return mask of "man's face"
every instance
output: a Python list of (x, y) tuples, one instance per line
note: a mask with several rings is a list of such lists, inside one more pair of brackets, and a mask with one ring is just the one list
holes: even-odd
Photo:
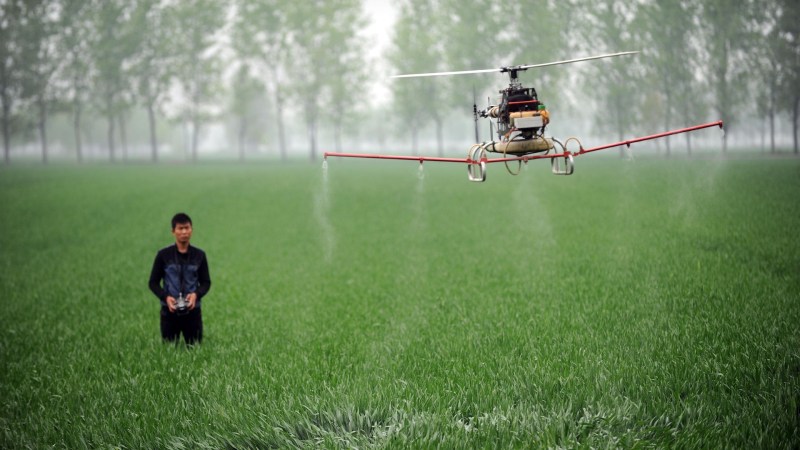
[(192, 234), (192, 227), (191, 223), (178, 223), (175, 227), (172, 232), (175, 238), (177, 243), (185, 244), (189, 242)]

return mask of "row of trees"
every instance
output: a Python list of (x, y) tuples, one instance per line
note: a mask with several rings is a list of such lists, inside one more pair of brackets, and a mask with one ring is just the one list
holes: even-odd
[[(579, 90), (582, 96), (594, 100), (594, 120), (599, 130), (621, 137), (633, 132), (689, 125), (710, 117), (723, 119), (730, 130), (742, 122), (763, 122), (768, 126), (771, 151), (775, 151), (775, 124), (777, 115), (789, 115), (793, 130), (794, 152), (798, 151), (798, 116), (800, 108), (800, 5), (796, 0), (644, 0), (633, 2), (610, 0), (584, 0), (560, 1), (520, 0), (509, 4), (480, 0), (465, 4), (456, 0), (408, 0), (401, 5), (390, 62), (401, 72), (429, 72), (564, 60), (583, 55), (639, 49), (644, 53), (638, 57), (550, 70), (541, 69), (531, 76), (537, 86), (546, 86), (550, 97)], [(404, 126), (411, 130), (413, 143), (422, 122), (430, 121), (441, 130), (441, 112), (470, 102), (475, 84), (483, 91), (491, 82), (498, 86), (498, 78), (453, 78), (437, 82), (420, 79), (395, 86), (395, 96)], [(691, 153), (691, 134), (685, 134), (686, 145)], [(722, 149), (727, 150), (727, 134), (723, 135)], [(444, 108), (431, 108), (431, 98)], [(666, 151), (670, 152), (670, 140), (666, 139)]]
[[(478, 95), (499, 90), (504, 80), (496, 75), (398, 80), (391, 84), (392, 99), (383, 105), (385, 112), (365, 110), (376, 105), (364, 98), (376, 67), (387, 65), (394, 74), (498, 67), (502, 65), (551, 61), (604, 52), (643, 49), (640, 57), (535, 71), (524, 76), (547, 88), (548, 101), (573, 106), (571, 115), (593, 110), (597, 131), (623, 136), (646, 129), (668, 129), (712, 117), (723, 119), (729, 129), (744, 121), (762, 123), (769, 130), (771, 150), (775, 150), (775, 123), (778, 117), (790, 117), (796, 153), (800, 101), (800, 4), (793, 0), (640, 0), (632, 3), (613, 0), (520, 0), (515, 2), (439, 0), (406, 0), (398, 2), (391, 46), (380, 62), (365, 60), (371, 45), (362, 32), (368, 22), (360, 0), (5, 0), (0, 3), (0, 92), (4, 161), (10, 162), (11, 138), (35, 128), (44, 162), (48, 160), (48, 120), (55, 114), (71, 117), (77, 160), (83, 160), (83, 121), (102, 119), (106, 130), (105, 144), (110, 161), (128, 157), (128, 122), (133, 113), (146, 110), (151, 160), (159, 160), (158, 124), (166, 118), (186, 128), (191, 158), (197, 160), (201, 129), (211, 121), (227, 120), (236, 124), (239, 155), (243, 159), (248, 139), (275, 141), (281, 158), (287, 158), (287, 121), (300, 120), (306, 128), (310, 158), (317, 157), (320, 126), (331, 129), (335, 148), (339, 149), (345, 133), (366, 116), (386, 116), (408, 137), (417, 152), (420, 132), (434, 130), (438, 151), (443, 153), (446, 118), (456, 110), (462, 115)], [(691, 134), (686, 134), (686, 147), (691, 151)]]
[[(190, 135), (191, 158), (196, 161), (199, 136), (203, 125), (231, 114), (238, 123), (241, 155), (248, 128), (264, 127), (252, 122), (265, 120), (263, 104), (272, 99), (282, 155), (285, 159), (284, 110), (288, 100), (302, 105), (313, 159), (317, 150), (317, 129), (324, 114), (340, 131), (355, 88), (365, 80), (365, 70), (360, 61), (365, 43), (355, 38), (365, 19), (358, 0), (337, 0), (292, 2), (273, 0), (238, 0), (226, 3), (214, 0), (7, 0), (0, 3), (0, 89), (4, 158), (9, 163), (11, 136), (34, 124), (41, 144), (43, 162), (48, 162), (48, 118), (54, 113), (65, 113), (72, 116), (77, 160), (83, 160), (82, 123), (86, 111), (106, 121), (108, 156), (114, 162), (121, 147), (122, 157), (127, 158), (127, 125), (130, 114), (138, 107), (147, 110), (152, 161), (159, 160), (158, 119), (164, 115), (185, 125)], [(328, 114), (332, 106), (338, 114)], [(323, 101), (329, 108), (323, 114)]]
[(87, 110), (95, 117), (103, 117), (107, 124), (107, 143), (109, 158), (114, 162), (120, 145), (124, 158), (127, 151), (126, 120), (133, 107), (145, 107), (150, 118), (153, 160), (158, 158), (155, 118), (175, 88), (183, 95), (177, 114), (199, 127), (205, 109), (215, 101), (214, 92), (220, 76), (218, 54), (214, 52), (215, 32), (223, 29), (225, 12), (217, 2), (209, 0), (184, 0), (170, 4), (154, 0), (127, 1), (123, 0), (8, 0), (2, 4), (2, 22), (0, 30), (0, 55), (3, 61), (0, 71), (0, 92), (3, 110), (2, 118), (4, 154), (5, 162), (9, 161), (11, 134), (24, 129), (34, 116), (42, 148), (43, 162), (48, 160), (47, 121), (53, 112), (68, 112), (73, 117), (75, 144), (78, 161), (83, 159), (81, 124)]

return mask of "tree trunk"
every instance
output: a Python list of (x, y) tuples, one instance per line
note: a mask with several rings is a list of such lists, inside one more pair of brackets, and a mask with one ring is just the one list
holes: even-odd
[(338, 153), (342, 151), (341, 141), (342, 129), (342, 125), (341, 120), (336, 120), (334, 126), (334, 133), (335, 149)]
[[(664, 131), (670, 130), (670, 123), (672, 104), (672, 98), (671, 89), (667, 89), (666, 100), (665, 116), (664, 127), (665, 125)], [(671, 149), (670, 137), (666, 136), (664, 141), (666, 150), (665, 154), (668, 159), (670, 157)]]
[(74, 101), (73, 106), (73, 128), (76, 147), (76, 154), (78, 163), (83, 163), (82, 145), (80, 129), (81, 117), (82, 110), (81, 109), (81, 105), (78, 101)]
[(775, 153), (776, 149), (775, 148), (775, 115), (774, 108), (770, 106), (769, 112), (769, 116), (770, 138), (770, 153)]
[(10, 164), (10, 128), (9, 124), (10, 120), (7, 116), (6, 112), (4, 107), (3, 117), (2, 120), (3, 136), (4, 162), (6, 165)]
[(240, 119), (240, 123), (238, 137), (239, 154), (239, 158), (240, 162), (245, 162), (245, 152), (246, 154), (245, 143), (248, 123), (246, 117), (242, 116)]
[(158, 147), (156, 131), (155, 114), (154, 108), (153, 101), (149, 101), (147, 105), (148, 118), (148, 122), (150, 130), (151, 157), (151, 161), (154, 163), (158, 163)]
[(9, 69), (4, 62), (0, 66), (0, 101), (2, 104), (2, 126), (3, 142), (4, 162), (6, 165), (10, 164), (10, 139), (11, 105), (13, 100), (9, 91)]
[(191, 128), (191, 122), (188, 117), (182, 121), (183, 127), (183, 153), (184, 161), (189, 161), (191, 158), (191, 137), (192, 133)]
[(191, 97), (191, 107), (189, 115), (191, 122), (192, 129), (191, 142), (191, 160), (194, 164), (198, 162), (198, 156), (199, 138), (201, 122), (201, 110), (200, 112), (201, 98), (200, 88), (195, 77), (190, 87)]
[(283, 120), (283, 100), (280, 92), (280, 88), (276, 83), (275, 90), (276, 114), (279, 142), (279, 150), (281, 161), (285, 161), (288, 159), (284, 125)]
[[(770, 90), (768, 100), (768, 110), (770, 134), (770, 153), (775, 153), (775, 107), (777, 100), (776, 98), (777, 94), (777, 76), (772, 76), (770, 80)], [(772, 72), (775, 73), (775, 64), (774, 60), (771, 65)]]
[(108, 136), (109, 156), (111, 163), (115, 162), (114, 136), (114, 125), (115, 123), (113, 114), (109, 113), (108, 118)]
[(48, 161), (48, 146), (46, 130), (47, 113), (46, 108), (46, 104), (45, 99), (40, 96), (37, 101), (38, 105), (39, 113), (38, 127), (39, 129), (40, 140), (42, 151), (42, 163), (47, 165)]
[(199, 133), (200, 123), (197, 118), (193, 118), (191, 123), (192, 127), (191, 146), (191, 154), (192, 162), (195, 163), (198, 161), (198, 147)]
[(127, 137), (126, 134), (126, 123), (123, 112), (117, 116), (119, 122), (120, 132), (120, 139), (122, 154), (122, 159), (125, 163), (128, 159)]
[(317, 145), (317, 119), (316, 104), (314, 100), (312, 100), (307, 103), (307, 125), (310, 149), (310, 161), (316, 161)]
[(310, 160), (315, 162), (317, 151), (317, 123), (316, 119), (312, 119), (309, 125), (309, 131), (310, 153)]
[(798, 154), (798, 114), (800, 114), (800, 95), (796, 95), (795, 98), (792, 117), (793, 139), (793, 149), (795, 154)]
[(436, 115), (434, 119), (436, 128), (437, 146), (437, 153), (439, 157), (444, 157), (443, 132), (443, 121), (440, 116)]
[[(728, 108), (729, 101), (728, 90), (729, 52), (729, 41), (724, 41), (722, 48), (721, 60), (717, 69), (717, 87), (716, 91), (718, 110), (725, 123), (729, 123)], [(722, 139), (722, 152), (724, 156), (727, 152), (727, 132), (723, 132)]]
[(417, 156), (418, 154), (418, 129), (417, 120), (413, 120), (411, 126), (412, 148), (412, 155)]
[(316, 113), (311, 113), (313, 114), (309, 114), (308, 123), (308, 143), (311, 148), (309, 153), (312, 161), (317, 160), (317, 120)]
[(6, 165), (10, 164), (10, 106), (10, 100), (5, 92), (2, 93), (2, 124), (3, 140), (4, 158), (4, 162)]

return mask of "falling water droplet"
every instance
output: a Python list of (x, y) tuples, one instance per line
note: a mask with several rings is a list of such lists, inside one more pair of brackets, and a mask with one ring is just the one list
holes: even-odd
[(331, 262), (335, 245), (335, 238), (333, 226), (329, 217), (330, 204), (328, 180), (328, 169), (327, 160), (323, 160), (322, 167), (322, 176), (321, 185), (319, 191), (316, 195), (315, 208), (315, 212), (322, 234), (322, 241), (324, 258), (327, 263)]
[(418, 169), (417, 175), (418, 179), (416, 189), (417, 194), (416, 197), (414, 210), (417, 211), (415, 215), (418, 218), (414, 221), (418, 221), (421, 216), (421, 209), (423, 208), (423, 204), (422, 199), (424, 195), (425, 185), (423, 164), (420, 163)]
[(628, 161), (634, 161), (634, 154), (630, 147), (628, 147), (624, 150), (625, 152), (625, 160)]

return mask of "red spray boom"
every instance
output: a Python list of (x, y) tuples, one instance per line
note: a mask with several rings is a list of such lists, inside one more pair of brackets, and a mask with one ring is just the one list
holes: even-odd
[[(324, 152), (324, 158), (335, 157), (417, 161), (421, 164), (426, 161), (435, 162), (463, 163), (468, 165), (468, 173), (470, 181), (485, 181), (486, 171), (486, 164), (501, 162), (507, 163), (516, 161), (520, 163), (538, 159), (551, 159), (553, 173), (561, 175), (571, 175), (574, 170), (574, 157), (593, 152), (623, 146), (629, 147), (635, 143), (703, 129), (716, 126), (723, 129), (723, 121), (717, 121), (704, 124), (678, 129), (589, 148), (584, 148), (576, 138), (569, 138), (562, 146), (562, 151), (558, 153), (532, 154), (511, 157), (495, 158), (490, 159), (485, 156), (486, 152), (484, 147), (480, 144), (474, 144), (467, 158), (452, 158), (421, 156), (412, 156), (354, 153), (330, 152)], [(578, 143), (579, 149), (575, 152), (568, 150), (567, 145), (573, 140)], [(565, 166), (561, 167), (562, 159)]]

